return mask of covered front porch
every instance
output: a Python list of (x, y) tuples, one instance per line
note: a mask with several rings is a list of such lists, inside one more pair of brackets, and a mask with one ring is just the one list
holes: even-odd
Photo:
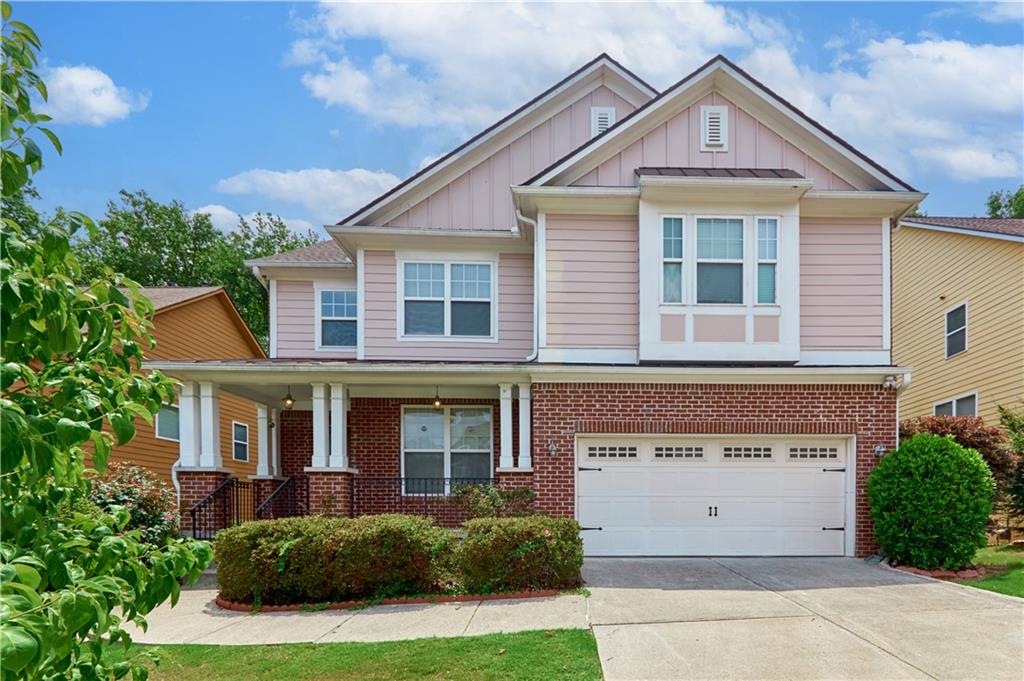
[[(347, 366), (313, 364), (289, 371), (275, 370), (272, 362), (251, 363), (247, 371), (220, 363), (198, 363), (183, 375), (178, 363), (172, 372), (182, 378), (179, 402), (180, 426), (180, 454), (176, 469), (185, 528), (203, 536), (234, 522), (314, 513), (347, 516), (395, 512), (431, 515), (442, 524), (459, 524), (465, 517), (451, 495), (462, 485), (531, 486), (533, 481), (531, 385), (527, 372), (503, 367), (490, 371), (438, 370), (368, 371), (366, 365)], [(240, 480), (222, 455), (218, 439), (219, 399), (226, 393), (253, 401), (257, 410), (257, 474)]]

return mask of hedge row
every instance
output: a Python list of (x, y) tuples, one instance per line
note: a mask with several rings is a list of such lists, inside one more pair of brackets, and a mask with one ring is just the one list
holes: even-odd
[(394, 514), (361, 517), (353, 519), (313, 516), (245, 523), (218, 533), (214, 548), (220, 596), (234, 602), (272, 604), (317, 603), (418, 594), (464, 592), (480, 593), (578, 587), (583, 554), (578, 524), (574, 520), (542, 517), (487, 518), (468, 521), (461, 531), (438, 527), (430, 518)]

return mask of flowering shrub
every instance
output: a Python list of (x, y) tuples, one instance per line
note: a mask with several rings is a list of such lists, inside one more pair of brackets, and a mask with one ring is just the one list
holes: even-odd
[(174, 490), (149, 470), (135, 465), (124, 463), (111, 463), (103, 476), (92, 479), (91, 500), (105, 512), (116, 506), (124, 507), (130, 515), (126, 530), (140, 529), (144, 541), (152, 544), (161, 545), (178, 534), (180, 519)]

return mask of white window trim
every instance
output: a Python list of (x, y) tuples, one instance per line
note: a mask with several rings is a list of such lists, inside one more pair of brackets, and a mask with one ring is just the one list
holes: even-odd
[[(397, 300), (396, 339), (401, 342), (492, 343), (497, 343), (499, 339), (498, 328), (498, 258), (469, 257), (463, 258), (439, 257), (435, 258), (427, 254), (397, 258), (397, 279), (396, 294)], [(451, 334), (451, 266), (453, 265), (473, 265), (484, 264), (489, 265), (491, 274), (490, 318), (491, 336), (460, 336)], [(440, 264), (444, 266), (444, 335), (406, 335), (404, 325), (405, 318), (404, 307), (406, 298), (404, 294), (404, 278), (405, 264)], [(433, 297), (412, 297), (411, 300), (439, 300)], [(482, 303), (482, 299), (454, 299), (457, 301), (472, 300)]]
[[(231, 449), (231, 457), (233, 461), (244, 462), (248, 463), (251, 459), (250, 453), (251, 451), (251, 436), (249, 424), (237, 421), (232, 421), (231, 434), (231, 440), (232, 444)], [(235, 444), (245, 444), (246, 450), (246, 459), (238, 459), (235, 454)], [(235, 440), (235, 426), (241, 426), (245, 429), (246, 435), (246, 441)]]
[[(700, 150), (703, 152), (718, 153), (727, 153), (729, 150), (729, 108), (725, 105), (702, 105), (700, 108), (701, 122), (700, 132), (701, 136), (701, 143)], [(722, 145), (707, 145), (707, 121), (710, 114), (715, 112), (720, 113), (722, 124), (721, 135)]]
[[(358, 346), (361, 311), (359, 304), (359, 297), (357, 289), (344, 285), (332, 285), (327, 283), (314, 285), (315, 331), (315, 351), (355, 352)], [(326, 346), (322, 344), (322, 316), (321, 295), (323, 291), (352, 293), (356, 295), (357, 304), (356, 317), (328, 317), (327, 320), (350, 320), (356, 322), (357, 342), (350, 346)]]
[[(494, 411), (493, 406), (486, 404), (450, 404), (442, 407), (439, 411), (443, 413), (444, 426), (443, 431), (443, 478), (448, 480), (452, 479), (451, 468), (451, 411), (461, 409), (485, 409), (490, 413), (491, 421), (491, 446), (488, 455), (489, 473), (488, 477), (494, 479)], [(418, 497), (425, 496), (449, 496), (451, 492), (450, 481), (445, 483), (445, 493), (429, 494), (407, 493), (405, 487), (405, 455), (407, 451), (404, 446), (405, 440), (405, 423), (404, 414), (411, 409), (424, 410), (432, 407), (428, 404), (410, 404), (402, 406), (400, 416), (400, 475), (402, 481), (401, 495)], [(438, 450), (408, 450), (414, 453), (433, 452)], [(483, 453), (475, 450), (461, 450), (467, 453)]]
[(953, 416), (962, 416), (956, 413), (956, 404), (958, 400), (969, 397), (974, 397), (975, 405), (975, 413), (969, 416), (977, 416), (980, 411), (980, 401), (978, 391), (972, 391), (941, 400), (932, 404), (932, 416), (938, 415), (934, 412), (938, 406), (948, 403), (952, 403), (954, 413)]
[[(950, 359), (965, 354), (969, 348), (969, 324), (970, 314), (968, 302), (966, 299), (944, 310), (942, 321), (943, 325), (943, 341), (944, 359)], [(947, 326), (949, 313), (962, 306), (964, 309), (964, 324), (962, 328), (964, 332), (964, 349), (952, 355), (948, 354), (948, 342), (949, 336), (960, 330), (959, 328), (952, 332), (949, 332)]]
[[(749, 263), (750, 255), (749, 236), (750, 226), (746, 215), (693, 215), (693, 263), (691, 280), (692, 284), (692, 305), (699, 308), (730, 308), (737, 309), (749, 306), (748, 299), (750, 295), (750, 267)], [(698, 303), (698, 279), (697, 270), (700, 263), (742, 264), (742, 299), (740, 303)], [(699, 258), (699, 249), (698, 222), (703, 219), (715, 219), (738, 220), (742, 221), (743, 247), (743, 255), (739, 260), (731, 259)], [(756, 220), (754, 226), (754, 235), (756, 240)], [(756, 243), (753, 255), (756, 260)]]
[(591, 139), (600, 133), (597, 130), (598, 117), (602, 114), (608, 114), (609, 118), (609, 128), (616, 124), (616, 110), (614, 106), (593, 106), (591, 109)]
[(180, 442), (180, 408), (178, 403), (174, 403), (169, 405), (161, 405), (161, 410), (168, 407), (177, 409), (179, 414), (179, 438), (171, 438), (159, 435), (159, 410), (154, 417), (154, 438), (162, 440), (176, 442)]
[[(778, 283), (780, 278), (779, 271), (778, 251), (779, 247), (779, 232), (782, 220), (781, 216), (775, 215), (757, 215), (754, 219), (754, 270), (753, 277), (754, 283), (753, 306), (760, 308), (779, 307), (779, 296)], [(759, 252), (759, 240), (758, 224), (759, 220), (775, 220), (775, 231), (776, 259), (761, 259)], [(775, 301), (771, 303), (760, 303), (758, 286), (759, 282), (758, 268), (759, 264), (775, 264)]]
[[(688, 290), (685, 264), (687, 249), (687, 223), (686, 216), (682, 214), (660, 214), (659, 219), (661, 230), (661, 236), (659, 243), (661, 257), (660, 261), (662, 266), (659, 270), (659, 303), (666, 306), (683, 307), (687, 306), (687, 296)], [(664, 256), (664, 220), (678, 217), (682, 222), (682, 229), (681, 233), (682, 243), (682, 258), (668, 258)], [(669, 302), (665, 300), (664, 265), (667, 263), (679, 263), (681, 267), (681, 274), (680, 281), (681, 293), (679, 302)]]

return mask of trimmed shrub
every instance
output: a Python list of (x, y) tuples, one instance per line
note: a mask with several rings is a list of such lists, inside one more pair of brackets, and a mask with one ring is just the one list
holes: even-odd
[(970, 563), (977, 549), (986, 544), (986, 527), (992, 508), (994, 482), (986, 462), (977, 451), (963, 448), (951, 437), (920, 434), (901, 442), (898, 448), (884, 457), (868, 478), (867, 491), (876, 537), (884, 555), (902, 564), (925, 569), (957, 569)]
[(997, 485), (997, 489), (1001, 491), (1010, 483), (1016, 469), (1017, 457), (1011, 449), (1009, 440), (1000, 428), (986, 425), (981, 417), (953, 416), (928, 416), (904, 420), (900, 424), (900, 442), (921, 433), (929, 433), (941, 436), (951, 436), (964, 448), (976, 450), (983, 458), (991, 471)]
[(583, 559), (583, 550), (579, 524), (574, 520), (534, 516), (514, 518), (482, 518), (470, 520), (464, 524), (465, 536), (457, 548), (456, 564), (466, 589), (471, 592), (496, 592), (535, 589), (570, 588), (580, 585), (580, 571)]
[(128, 510), (130, 518), (125, 530), (140, 530), (143, 541), (161, 546), (170, 538), (178, 537), (180, 518), (174, 489), (146, 468), (126, 463), (112, 462), (103, 475), (92, 479), (91, 500), (104, 512), (110, 512), (113, 506), (122, 506)]
[(466, 512), (469, 518), (502, 517), (517, 517), (533, 515), (537, 513), (533, 506), (537, 496), (530, 487), (521, 487), (504, 489), (496, 485), (482, 484), (456, 486), (452, 494), (452, 500), (455, 506)]

